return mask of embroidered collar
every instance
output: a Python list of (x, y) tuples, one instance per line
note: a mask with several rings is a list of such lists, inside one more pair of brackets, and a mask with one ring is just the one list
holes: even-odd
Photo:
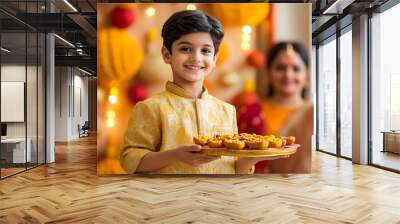
[[(166, 84), (166, 90), (174, 94), (182, 97), (195, 99), (197, 97), (195, 97), (188, 91), (179, 86), (174, 83), (170, 81), (169, 80)], [(208, 96), (208, 92), (206, 88), (203, 87), (203, 91), (200, 98), (203, 99), (207, 97)]]

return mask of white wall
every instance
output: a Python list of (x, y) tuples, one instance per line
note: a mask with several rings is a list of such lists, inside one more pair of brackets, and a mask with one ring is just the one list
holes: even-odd
[(69, 104), (68, 102), (69, 98), (68, 94), (69, 82), (69, 68), (65, 67), (56, 67), (55, 70), (55, 141), (68, 141), (68, 124), (69, 110), (68, 112)]
[[(25, 77), (27, 68), (29, 82), (29, 87), (34, 86), (34, 88), (27, 88), (27, 103), (30, 108), (27, 112), (27, 119), (29, 123), (28, 128), (28, 137), (30, 137), (29, 134), (34, 132), (36, 137), (36, 119), (37, 121), (36, 113), (32, 113), (32, 111), (36, 111), (36, 80), (32, 80), (30, 76), (32, 74), (36, 74), (36, 66), (29, 66), (25, 67), (25, 65), (12, 64), (8, 65), (1, 65), (1, 81), (11, 81), (26, 82)], [(25, 137), (25, 122), (7, 122), (7, 137)], [(1, 110), (6, 110), (9, 108), (1, 108)], [(34, 121), (35, 124), (30, 124)], [(33, 128), (31, 131), (29, 128)]]
[(303, 44), (309, 51), (309, 55), (311, 55), (311, 16), (311, 3), (278, 3), (274, 5), (275, 9), (274, 14), (276, 23), (274, 24), (275, 28), (274, 35), (274, 41), (297, 41)]
[[(84, 74), (72, 67), (56, 67), (56, 75), (55, 108), (55, 122), (56, 128), (55, 137), (55, 141), (67, 141), (79, 138), (78, 128), (78, 124), (83, 125), (88, 119), (88, 78), (83, 76)], [(81, 114), (80, 111), (80, 105), (81, 107)]]
[[(42, 67), (32, 66), (31, 65), (25, 66), (25, 64), (3, 64), (1, 67), (1, 81), (22, 82), (26, 83), (26, 108), (24, 104), (22, 114), (26, 111), (27, 119), (23, 122), (7, 122), (7, 137), (12, 138), (25, 138), (25, 134), (29, 140), (31, 149), (32, 161), (36, 163), (36, 158), (39, 158), (39, 163), (44, 163), (44, 152), (45, 148), (44, 135), (45, 134), (44, 127), (45, 124), (43, 108), (44, 110), (44, 85), (43, 81), (44, 75), (42, 72)], [(10, 108), (1, 108), (2, 111), (6, 110), (10, 110)], [(40, 155), (37, 157), (37, 152)], [(8, 96), (2, 96), (3, 98)]]

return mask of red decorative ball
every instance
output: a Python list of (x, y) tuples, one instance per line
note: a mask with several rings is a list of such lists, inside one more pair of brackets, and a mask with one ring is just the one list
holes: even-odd
[(148, 90), (146, 86), (147, 85), (141, 84), (133, 84), (128, 90), (128, 94), (130, 101), (134, 104), (138, 103), (137, 102), (145, 100), (147, 97), (148, 99)]
[(265, 58), (264, 54), (256, 50), (254, 50), (247, 56), (246, 60), (247, 64), (255, 68), (261, 68), (265, 63)]
[(119, 7), (114, 8), (111, 14), (111, 18), (112, 22), (113, 25), (119, 28), (125, 28), (129, 27), (134, 21), (135, 17), (135, 15), (132, 8), (123, 7), (117, 6)]

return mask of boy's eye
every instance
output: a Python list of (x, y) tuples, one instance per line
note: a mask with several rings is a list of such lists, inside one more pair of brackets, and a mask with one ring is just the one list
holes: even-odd
[(202, 48), (202, 53), (207, 55), (212, 53), (212, 50), (208, 48), (204, 48), (203, 50)]
[(189, 53), (190, 52), (190, 48), (188, 47), (184, 47), (180, 48), (180, 51), (185, 53)]

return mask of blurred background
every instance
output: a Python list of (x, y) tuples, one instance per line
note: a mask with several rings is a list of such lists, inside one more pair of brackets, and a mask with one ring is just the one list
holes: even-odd
[[(163, 62), (160, 51), (162, 46), (161, 30), (163, 24), (174, 12), (186, 9), (198, 9), (218, 19), (223, 24), (225, 31), (225, 36), (219, 50), (216, 69), (205, 79), (205, 85), (211, 94), (222, 100), (226, 101), (235, 105), (252, 102), (254, 98), (264, 98), (267, 92), (268, 81), (266, 77), (266, 63), (268, 59), (265, 54), (274, 44), (280, 41), (297, 41), (304, 45), (311, 56), (311, 4), (270, 4), (264, 3), (194, 4), (182, 3), (178, 4), (144, 3), (134, 3), (114, 4), (97, 4), (97, 17), (98, 33), (97, 38), (98, 56), (98, 123), (98, 174), (111, 174), (124, 173), (118, 162), (119, 150), (123, 142), (123, 136), (127, 126), (127, 121), (134, 105), (138, 102), (164, 90), (166, 81), (172, 80), (171, 68)], [(311, 98), (310, 85), (307, 85), (306, 98)]]

